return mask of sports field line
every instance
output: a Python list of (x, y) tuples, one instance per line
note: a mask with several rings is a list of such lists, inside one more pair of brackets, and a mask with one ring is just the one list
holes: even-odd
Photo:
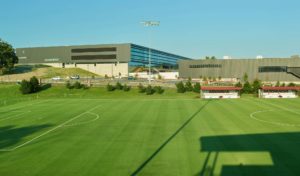
[(256, 117), (255, 118), (255, 114), (257, 114), (265, 112), (269, 112), (276, 111), (274, 108), (273, 110), (257, 111), (250, 114), (250, 118), (251, 118), (258, 121), (271, 124), (275, 125), (284, 126), (295, 127), (300, 126), (300, 124), (292, 124), (286, 123), (274, 122), (270, 121), (262, 120)]
[(64, 126), (66, 124), (78, 118), (84, 114), (88, 113), (96, 109), (101, 106), (103, 105), (99, 105), (97, 106), (92, 108), (72, 118), (51, 129), (41, 134), (26, 142), (15, 147), (11, 149), (1, 149), (0, 152), (10, 152), (22, 147), (42, 137), (48, 134), (49, 133), (54, 131), (59, 128)]
[[(297, 124), (292, 124), (276, 122), (272, 122), (259, 119), (254, 116), (256, 114), (266, 112), (276, 111), (276, 109), (269, 109), (265, 110), (261, 110), (253, 112), (249, 115), (251, 119), (266, 123), (268, 123), (274, 125), (282, 126), (295, 127), (299, 127), (299, 125)], [(266, 105), (270, 105), (279, 109), (288, 111), (296, 114), (300, 114), (299, 112), (295, 111), (294, 111), (291, 109), (284, 107), (278, 105), (270, 102), (265, 101), (258, 99), (252, 99), (255, 100), (250, 102), (257, 102), (255, 103), (259, 105), (257, 106), (264, 107), (259, 103), (264, 103)], [(251, 101), (247, 99), (245, 99), (248, 101)]]
[[(39, 101), (35, 103), (32, 103), (17, 107), (12, 108), (7, 110), (8, 111), (21, 109), (26, 107), (34, 105), (43, 103), (48, 101), (50, 100), (41, 100), (43, 101)], [(1, 109), (6, 107), (4, 107), (0, 108)], [(22, 103), (24, 103), (23, 101)]]
[(0, 118), (0, 122), (4, 121), (5, 120), (11, 119), (12, 118), (17, 117), (24, 114), (29, 113), (32, 111), (13, 111), (16, 112), (22, 112), (5, 118)]
[[(294, 111), (289, 108), (284, 107), (274, 103), (271, 103), (271, 102), (258, 99), (255, 99), (254, 101), (266, 104), (266, 105), (270, 105), (277, 108), (288, 111), (293, 113), (298, 114), (300, 115), (300, 112)], [(260, 107), (262, 106), (260, 105), (259, 105)], [(250, 101), (249, 99), (248, 101)]]
[(100, 118), (99, 114), (94, 113), (90, 112), (85, 113), (87, 114), (91, 114), (95, 116), (97, 118), (95, 118), (91, 120), (86, 121), (73, 124), (68, 125), (68, 124), (63, 125), (66, 127), (70, 127), (82, 125), (90, 123), (95, 121), (99, 119)]
[(139, 174), (143, 169), (158, 153), (171, 141), (176, 137), (178, 133), (182, 131), (199, 113), (208, 105), (210, 101), (212, 101), (213, 100), (210, 100), (206, 101), (204, 105), (203, 105), (187, 119), (172, 135), (168, 138), (166, 140), (163, 144), (158, 147), (155, 152), (143, 162), (135, 171), (130, 174), (131, 176), (135, 176)]

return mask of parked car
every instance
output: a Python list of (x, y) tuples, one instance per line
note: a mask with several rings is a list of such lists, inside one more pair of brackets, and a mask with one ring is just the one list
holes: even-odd
[(131, 76), (130, 77), (129, 75), (128, 80), (135, 80), (135, 77)]
[(63, 79), (59, 76), (55, 76), (57, 77), (53, 77), (52, 80), (57, 81), (59, 81)]
[(74, 75), (69, 77), (71, 78), (69, 79), (80, 79), (80, 76), (78, 75)]

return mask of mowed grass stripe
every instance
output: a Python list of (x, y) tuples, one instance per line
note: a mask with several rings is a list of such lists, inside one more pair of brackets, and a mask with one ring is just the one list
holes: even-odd
[[(52, 165), (51, 164), (54, 160), (54, 165), (58, 165), (56, 164), (58, 163), (55, 164), (55, 159), (61, 158), (65, 158), (67, 156), (66, 151), (75, 146), (77, 145), (74, 145), (68, 140), (73, 131), (69, 130), (69, 134), (64, 134), (65, 130), (58, 130), (45, 136), (38, 141), (35, 145), (31, 145), (26, 148), (22, 148), (22, 150), (35, 151), (33, 152), (39, 153), (35, 156), (31, 156), (29, 159), (28, 157), (24, 160), (32, 160), (32, 164), (35, 165), (39, 165), (42, 167), (36, 168), (31, 168), (34, 170), (30, 171), (33, 173), (41, 171), (45, 174), (45, 171), (49, 171), (50, 174), (52, 172), (51, 167), (47, 167)], [(78, 102), (76, 111), (75, 111), (77, 116), (78, 115), (78, 111), (82, 113), (88, 110), (87, 108), (95, 107), (98, 103), (90, 104), (86, 104), (82, 105), (81, 102)], [(55, 111), (56, 113), (63, 112), (66, 110), (63, 108), (58, 110), (61, 110), (59, 111)], [(50, 148), (45, 147), (45, 143), (47, 143), (46, 145), (50, 143), (52, 147)], [(69, 118), (69, 116), (73, 117), (75, 117), (73, 115), (74, 111), (69, 111), (72, 112), (72, 116), (69, 113), (67, 117)], [(38, 160), (34, 159), (38, 156), (40, 159)], [(51, 155), (51, 159), (49, 159), (48, 155)], [(60, 164), (64, 165), (67, 163), (62, 163)], [(66, 100), (64, 103), (68, 103)], [(69, 148), (67, 147), (65, 146), (69, 146)], [(59, 123), (56, 124), (60, 124), (60, 121)], [(17, 152), (19, 152), (18, 149)], [(69, 106), (64, 106), (67, 107)], [(56, 116), (58, 115), (57, 113)]]
[[(91, 106), (101, 105), (102, 107), (92, 112), (102, 115), (100, 119), (90, 124), (71, 127), (65, 127), (50, 134), (33, 144), (11, 153), (0, 153), (0, 175), (23, 175), (129, 175), (164, 141), (199, 107), (206, 102), (202, 100), (111, 100), (96, 100), (60, 99), (51, 101), (52, 106), (45, 104), (29, 107), (36, 113), (47, 118), (40, 121), (35, 121), (36, 117), (32, 116), (26, 120), (16, 120), (17, 126), (28, 126), (36, 124), (57, 124)], [(275, 155), (272, 161), (275, 166), (281, 168), (282, 172), (288, 175), (298, 175), (297, 162), (299, 164), (297, 140), (292, 136), (283, 137), (281, 134), (275, 137), (264, 136), (266, 133), (275, 135), (281, 132), (299, 132), (299, 130), (285, 127), (278, 127), (258, 122), (250, 118), (249, 114), (255, 111), (267, 109), (279, 109), (274, 106), (257, 101), (251, 98), (236, 100), (220, 100), (213, 101), (196, 116), (202, 118), (195, 118), (168, 143), (138, 175), (199, 175), (208, 153), (201, 151), (200, 138), (205, 137), (214, 137), (228, 135), (246, 135), (248, 142), (234, 141), (235, 147), (245, 151), (254, 145), (266, 153), (271, 152)], [(213, 171), (213, 175), (221, 175), (222, 167), (229, 164), (233, 166), (239, 162), (254, 165), (259, 161), (263, 161), (268, 159), (256, 154), (256, 157), (250, 157), (238, 151), (232, 151), (231, 155), (220, 153), (214, 170), (213, 167), (213, 159), (216, 154), (212, 153), (208, 165)], [(276, 105), (286, 108), (297, 108), (298, 104), (292, 104), (300, 101), (296, 100), (285, 100), (275, 101)], [(262, 169), (255, 172), (266, 175), (276, 175), (276, 173)], [(227, 143), (216, 140), (216, 145), (226, 147)], [(252, 134), (263, 135), (264, 138), (248, 137)], [(293, 164), (288, 161), (298, 161)], [(50, 116), (44, 114), (50, 112)], [(33, 133), (30, 137), (38, 133)]]
[(199, 112), (200, 112), (208, 105), (209, 101), (207, 101), (204, 105), (197, 109), (196, 113), (195, 111), (191, 116), (190, 115), (187, 119), (182, 125), (180, 125), (178, 129), (159, 146), (150, 156), (150, 157), (145, 160), (131, 175), (136, 175), (143, 171), (144, 167), (146, 167), (149, 162), (153, 159), (163, 150), (165, 146), (175, 138), (181, 131), (183, 129), (197, 116)]

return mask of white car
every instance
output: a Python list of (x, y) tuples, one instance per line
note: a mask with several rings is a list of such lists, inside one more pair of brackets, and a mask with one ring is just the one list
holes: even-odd
[(63, 79), (59, 76), (55, 76), (57, 77), (53, 77), (52, 80), (57, 81), (61, 80)]

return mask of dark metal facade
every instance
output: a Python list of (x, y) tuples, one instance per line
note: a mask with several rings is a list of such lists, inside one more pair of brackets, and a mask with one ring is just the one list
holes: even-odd
[(129, 66), (147, 66), (149, 62), (149, 52), (151, 55), (151, 66), (156, 66), (177, 67), (177, 61), (183, 59), (190, 59), (185, 57), (161, 51), (153, 49), (149, 50), (149, 48), (133, 44), (109, 44), (107, 45), (91, 45), (69, 46), (45, 47), (23, 48), (17, 48), (16, 51), (17, 55), (19, 58), (19, 63), (24, 64), (34, 64), (38, 63), (41, 64), (50, 63), (78, 64), (85, 63), (83, 64), (96, 63), (129, 63)]
[(193, 78), (206, 77), (216, 78), (220, 77), (225, 78), (237, 78), (242, 79), (244, 74), (247, 73), (249, 80), (252, 81), (256, 78), (265, 81), (300, 81), (300, 58), (296, 57), (291, 58), (277, 58), (255, 59), (232, 59), (224, 60), (226, 59), (208, 60), (191, 60), (187, 61), (183, 60), (179, 61), (179, 76), (183, 78), (187, 78), (189, 77)]

